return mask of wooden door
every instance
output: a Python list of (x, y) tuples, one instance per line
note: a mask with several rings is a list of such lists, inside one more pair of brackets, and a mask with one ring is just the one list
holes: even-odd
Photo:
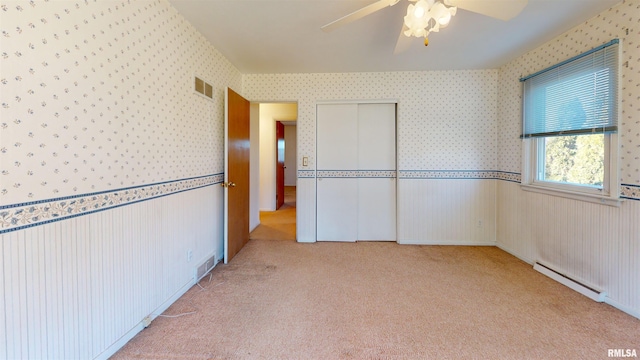
[(276, 125), (276, 151), (277, 155), (276, 168), (276, 210), (280, 208), (284, 203), (284, 184), (285, 162), (285, 141), (284, 134), (285, 132), (283, 123), (277, 120)]
[(225, 96), (225, 180), (223, 184), (224, 189), (224, 218), (225, 222), (224, 237), (224, 263), (228, 263), (242, 248), (249, 240), (249, 168), (250, 155), (249, 151), (250, 121), (250, 103), (228, 87)]

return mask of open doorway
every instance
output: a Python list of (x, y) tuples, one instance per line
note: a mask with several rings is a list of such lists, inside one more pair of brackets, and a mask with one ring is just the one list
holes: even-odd
[(252, 222), (250, 238), (257, 240), (296, 240), (296, 201), (297, 167), (297, 103), (293, 102), (271, 103), (252, 103), (251, 146), (252, 159), (251, 174), (252, 181), (251, 212), (254, 218)]

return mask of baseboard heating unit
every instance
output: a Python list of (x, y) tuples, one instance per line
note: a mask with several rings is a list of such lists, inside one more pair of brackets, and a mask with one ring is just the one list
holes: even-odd
[(597, 302), (604, 302), (606, 297), (606, 293), (593, 288), (576, 281), (544, 265), (537, 262), (534, 265), (534, 270), (535, 270), (566, 286), (584, 295)]
[(202, 278), (210, 272), (220, 260), (216, 261), (215, 253), (200, 264), (198, 267), (194, 269), (194, 277), (195, 283), (199, 282)]

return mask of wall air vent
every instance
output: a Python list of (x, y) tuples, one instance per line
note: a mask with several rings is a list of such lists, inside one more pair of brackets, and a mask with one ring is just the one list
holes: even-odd
[(194, 270), (194, 278), (196, 284), (199, 281), (212, 270), (219, 261), (220, 260), (216, 261), (216, 257), (214, 253), (213, 255), (208, 258), (203, 262), (196, 268)]
[(212, 99), (213, 95), (213, 89), (212, 85), (206, 82), (200, 78), (196, 76), (195, 79), (195, 90), (196, 92), (205, 96), (211, 99)]

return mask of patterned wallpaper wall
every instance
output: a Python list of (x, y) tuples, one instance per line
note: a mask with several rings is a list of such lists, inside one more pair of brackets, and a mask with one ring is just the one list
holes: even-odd
[[(173, 180), (202, 177), (223, 172), (223, 92), (225, 85), (241, 90), (241, 74), (164, 0), (64, 1), (0, 1), (1, 92), (0, 125), (0, 206), (167, 182)], [(193, 92), (194, 74), (214, 85), (214, 101)]]
[[(322, 74), (288, 74), (244, 75), (243, 80), (243, 90), (247, 98), (252, 100), (269, 101), (298, 100), (298, 167), (301, 177), (307, 177), (305, 170), (315, 170), (315, 106), (317, 102), (337, 100), (397, 100), (398, 154), (398, 170), (494, 170), (498, 167), (496, 161), (497, 133), (496, 123), (497, 113), (497, 70), (464, 71)], [(309, 155), (309, 167), (303, 167), (301, 159)]]
[[(461, 170), (473, 172), (463, 176), (498, 178), (515, 182), (520, 170), (520, 84), (517, 79), (617, 37), (624, 41), (621, 135), (621, 178), (628, 191), (639, 191), (640, 181), (640, 27), (640, 0), (627, 1), (497, 70), (379, 73), (242, 75), (164, 0), (74, 1), (0, 1), (0, 65), (2, 69), (0, 80), (0, 207), (72, 196), (90, 196), (118, 189), (154, 186), (176, 180), (199, 179), (188, 186), (201, 186), (203, 176), (216, 182), (223, 170), (223, 88), (230, 85), (251, 100), (299, 101), (298, 146), (298, 169), (315, 169), (315, 105), (318, 101), (383, 99), (398, 100), (398, 167), (409, 178), (459, 178)], [(192, 84), (194, 74), (215, 85), (213, 102), (193, 91)], [(302, 156), (310, 156), (309, 168), (302, 167)]]
[(633, 186), (623, 186), (622, 192), (630, 197), (639, 197), (640, 189), (632, 189), (640, 184), (640, 0), (625, 0), (624, 2), (549, 42), (502, 67), (499, 72), (498, 147), (498, 170), (517, 172), (521, 172), (521, 148), (522, 142), (519, 138), (521, 131), (521, 85), (517, 79), (572, 57), (616, 38), (622, 39), (623, 54), (621, 62), (622, 84), (621, 99), (622, 103), (622, 116), (620, 120), (620, 169), (621, 183)]

